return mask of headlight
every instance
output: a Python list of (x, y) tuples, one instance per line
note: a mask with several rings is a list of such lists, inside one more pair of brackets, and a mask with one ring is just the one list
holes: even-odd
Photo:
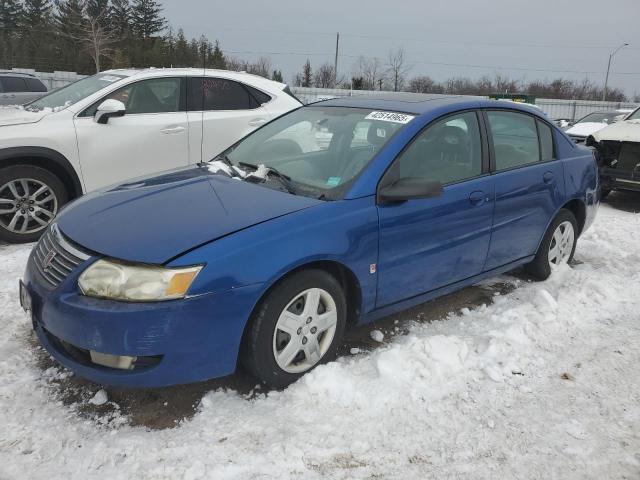
[(198, 266), (182, 268), (167, 268), (155, 266), (127, 264), (111, 260), (101, 259), (94, 263), (80, 275), (78, 283), (82, 293), (87, 296), (129, 301), (158, 301), (176, 299), (185, 297), (190, 286), (203, 266)]

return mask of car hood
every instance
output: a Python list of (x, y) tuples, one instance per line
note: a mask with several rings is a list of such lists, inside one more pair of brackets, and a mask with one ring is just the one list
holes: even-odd
[(571, 135), (578, 136), (582, 136), (586, 137), (608, 126), (608, 124), (603, 122), (585, 122), (576, 124), (565, 131), (566, 134)]
[(62, 211), (57, 220), (59, 229), (74, 242), (87, 249), (106, 256), (136, 262), (162, 264), (191, 249), (243, 229), (323, 202), (309, 197), (297, 196), (211, 172), (204, 166), (169, 171), (159, 176), (140, 179), (92, 193), (78, 199)]
[(50, 112), (41, 111), (37, 112), (28, 111), (20, 107), (12, 107), (0, 107), (0, 126), (6, 126), (24, 124), (35, 123), (39, 121)]
[(640, 120), (625, 120), (613, 124), (593, 134), (594, 139), (598, 142), (603, 141), (617, 141), (640, 142)]

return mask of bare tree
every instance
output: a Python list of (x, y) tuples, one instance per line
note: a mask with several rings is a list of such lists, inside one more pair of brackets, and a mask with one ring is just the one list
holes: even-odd
[(334, 66), (329, 63), (325, 63), (318, 68), (315, 73), (314, 78), (314, 86), (320, 88), (334, 88), (336, 80)]
[(404, 85), (406, 74), (410, 71), (411, 67), (406, 64), (405, 54), (403, 48), (399, 48), (396, 52), (390, 52), (388, 57), (387, 70), (393, 91), (400, 91)]
[(112, 46), (119, 40), (104, 27), (110, 11), (106, 5), (101, 10), (96, 11), (95, 4), (91, 5), (86, 0), (81, 3), (82, 9), (82, 14), (77, 19), (75, 24), (65, 32), (61, 32), (62, 35), (78, 43), (83, 51), (84, 51), (92, 58), (97, 73), (101, 71), (101, 58), (106, 57), (111, 59), (114, 52)]
[(418, 76), (411, 79), (408, 86), (408, 91), (416, 93), (444, 93), (444, 88), (428, 76)]
[(272, 68), (272, 63), (270, 58), (266, 57), (260, 57), (256, 62), (248, 64), (246, 70), (249, 73), (261, 76), (269, 79)]
[(363, 89), (368, 90), (375, 90), (378, 86), (378, 81), (382, 76), (382, 68), (380, 60), (376, 57), (368, 57), (360, 56), (354, 69), (354, 76), (357, 78), (362, 78), (363, 82)]

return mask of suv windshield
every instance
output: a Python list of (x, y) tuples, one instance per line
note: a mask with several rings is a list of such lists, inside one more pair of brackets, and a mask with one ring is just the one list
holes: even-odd
[(583, 123), (590, 122), (603, 123), (610, 124), (622, 119), (626, 114), (623, 112), (610, 111), (612, 112), (595, 112), (587, 115), (576, 122), (577, 123)]
[(125, 75), (109, 74), (103, 73), (82, 79), (57, 90), (25, 106), (26, 110), (39, 111), (46, 109), (51, 109), (55, 110), (68, 107), (102, 89), (126, 77)]
[(356, 177), (398, 130), (415, 117), (404, 113), (376, 112), (369, 109), (320, 106), (306, 106), (273, 121), (244, 139), (223, 153), (234, 165), (243, 168), (262, 165), (277, 169), (278, 173), (288, 178), (297, 193), (318, 198), (337, 199), (343, 195)]

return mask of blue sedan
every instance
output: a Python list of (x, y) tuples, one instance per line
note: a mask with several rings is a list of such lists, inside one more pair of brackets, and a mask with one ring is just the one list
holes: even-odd
[(506, 102), (469, 98), (400, 94), (330, 100), (298, 109), (267, 124), (207, 163), (136, 180), (87, 195), (67, 206), (32, 251), (20, 289), (21, 302), (30, 315), (41, 344), (62, 364), (81, 376), (101, 384), (147, 387), (193, 382), (234, 373), (239, 361), (261, 381), (283, 388), (318, 365), (333, 359), (347, 326), (371, 321), (523, 265), (537, 279), (546, 279), (557, 266), (571, 262), (579, 235), (592, 224), (599, 202), (599, 179), (592, 151), (577, 145), (536, 110)]

